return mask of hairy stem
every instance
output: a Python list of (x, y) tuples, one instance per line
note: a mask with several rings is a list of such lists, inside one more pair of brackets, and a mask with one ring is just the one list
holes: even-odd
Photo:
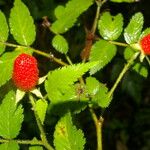
[(28, 48), (32, 49), (32, 51), (39, 55), (49, 58), (50, 60), (55, 62), (63, 66), (69, 65), (68, 64), (64, 62), (60, 59), (55, 57), (53, 54), (49, 54), (44, 52), (30, 47), (24, 46), (19, 45), (6, 42), (1, 42), (0, 40), (0, 44), (2, 44), (10, 47), (21, 48)]
[(43, 143), (43, 147), (44, 145), (46, 149), (47, 148), (49, 150), (54, 150), (50, 144), (48, 143), (44, 129), (38, 115), (35, 109), (35, 103), (33, 98), (31, 94), (29, 94), (29, 98), (32, 106), (33, 108), (34, 113), (37, 124), (41, 134), (41, 139)]
[(94, 123), (96, 128), (97, 142), (97, 150), (102, 150), (102, 130), (103, 122), (104, 120), (102, 116), (101, 115), (99, 119), (98, 119), (94, 111), (92, 111), (94, 110), (90, 108), (89, 110), (90, 110)]
[(41, 140), (21, 140), (7, 139), (0, 139), (0, 143), (6, 143), (11, 142), (15, 142), (19, 144), (30, 145), (41, 145), (42, 147), (43, 143)]
[(119, 76), (111, 89), (108, 94), (108, 95), (110, 98), (113, 94), (119, 83), (123, 77), (124, 75), (132, 64), (137, 57), (138, 57), (139, 53), (140, 52), (136, 52), (128, 61), (126, 65), (125, 65), (123, 69), (119, 75)]
[(113, 41), (109, 41), (109, 43), (119, 46), (121, 46), (125, 47), (130, 46), (128, 44), (119, 42)]

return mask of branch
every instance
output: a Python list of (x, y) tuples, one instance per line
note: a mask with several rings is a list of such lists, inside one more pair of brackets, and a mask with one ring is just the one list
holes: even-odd
[(46, 149), (47, 148), (49, 150), (54, 150), (50, 144), (48, 143), (44, 129), (38, 115), (35, 109), (35, 103), (33, 98), (31, 94), (29, 94), (29, 98), (32, 106), (33, 108), (34, 113), (38, 127), (40, 131), (41, 135), (41, 139), (43, 143), (43, 147), (44, 145)]
[(104, 120), (102, 116), (100, 116), (100, 119), (98, 119), (95, 113), (92, 108), (88, 109), (90, 110), (94, 123), (96, 128), (97, 142), (97, 150), (102, 150), (102, 128)]
[(134, 61), (138, 56), (140, 52), (136, 52), (128, 61), (126, 65), (125, 65), (123, 69), (119, 75), (119, 76), (116, 81), (115, 83), (109, 92), (108, 95), (110, 98), (112, 96), (119, 83), (123, 77), (124, 75), (130, 67)]
[(10, 47), (21, 48), (28, 48), (33, 49), (31, 50), (37, 54), (41, 55), (50, 59), (50, 60), (55, 62), (63, 66), (69, 65), (68, 64), (64, 62), (60, 59), (55, 57), (53, 54), (49, 54), (39, 50), (35, 49), (31, 47), (24, 46), (10, 43), (5, 42), (1, 42), (0, 40), (0, 44), (2, 44)]

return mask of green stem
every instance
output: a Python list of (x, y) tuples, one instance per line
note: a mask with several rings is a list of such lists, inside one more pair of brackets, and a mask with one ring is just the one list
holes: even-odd
[(146, 59), (150, 67), (150, 58), (149, 60), (148, 56), (146, 56)]
[(29, 98), (34, 111), (35, 118), (39, 129), (41, 134), (41, 139), (43, 143), (43, 144), (45, 147), (46, 148), (49, 150), (54, 150), (50, 144), (48, 143), (44, 129), (38, 115), (35, 109), (35, 103), (33, 98), (31, 94), (29, 94)]
[(97, 142), (97, 150), (102, 150), (102, 130), (103, 122), (104, 120), (102, 116), (101, 115), (100, 119), (98, 119), (95, 113), (91, 107), (90, 110), (94, 123), (96, 128)]
[(109, 41), (109, 43), (116, 45), (125, 47), (130, 46), (128, 44), (119, 42), (113, 41)]
[(41, 145), (42, 147), (43, 143), (43, 142), (39, 140), (17, 140), (9, 139), (11, 140), (5, 139), (0, 139), (0, 143), (6, 143), (11, 142), (15, 142), (19, 144), (30, 145)]
[(123, 69), (119, 75), (119, 76), (116, 81), (115, 83), (109, 92), (108, 95), (110, 98), (112, 96), (116, 88), (123, 77), (124, 75), (132, 64), (137, 57), (138, 57), (139, 53), (140, 52), (136, 52), (128, 61), (126, 65), (125, 65)]
[(96, 14), (95, 17), (91, 31), (94, 36), (97, 26), (97, 24), (99, 17), (100, 13), (100, 9), (102, 5), (100, 0), (96, 0), (97, 8)]
[(41, 51), (39, 50), (34, 49), (30, 47), (24, 46), (19, 45), (5, 42), (1, 42), (0, 40), (0, 44), (2, 44), (10, 47), (21, 48), (31, 48), (34, 53), (35, 51), (35, 53), (43, 56), (48, 58), (53, 61), (63, 66), (69, 65), (68, 64), (64, 62), (60, 59), (55, 57), (53, 54), (49, 54)]
[(67, 55), (65, 55), (67, 60), (70, 65), (74, 65), (73, 64), (69, 56)]

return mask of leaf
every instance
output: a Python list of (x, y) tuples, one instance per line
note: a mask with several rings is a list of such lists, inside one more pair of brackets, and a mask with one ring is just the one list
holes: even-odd
[(137, 13), (133, 16), (132, 17), (128, 25), (125, 29), (124, 32), (124, 36), (125, 40), (128, 44), (132, 44), (138, 42), (139, 36), (140, 38), (141, 31), (143, 27), (144, 19), (142, 13), (138, 12), (140, 13)]
[(120, 3), (125, 2), (129, 3), (138, 2), (140, 0), (111, 0), (109, 1)]
[(109, 97), (108, 93), (108, 89), (105, 84), (99, 83), (99, 90), (95, 96), (94, 98), (93, 96), (92, 102), (96, 103), (97, 105), (103, 108), (104, 108), (108, 107), (112, 99), (112, 97)]
[(63, 36), (59, 35), (55, 35), (55, 36), (52, 41), (52, 44), (55, 49), (60, 52), (66, 54), (68, 51), (68, 44), (66, 40)]
[(116, 46), (109, 43), (109, 42), (102, 40), (97, 41), (93, 46), (92, 45), (90, 56), (89, 58), (90, 62), (97, 61), (98, 61), (98, 64), (94, 67), (90, 69), (90, 73), (91, 75), (95, 73), (101, 69), (109, 63), (116, 54)]
[(147, 78), (148, 74), (148, 69), (140, 63), (136, 63), (133, 67), (133, 71), (134, 70), (139, 74), (144, 77)]
[(94, 96), (99, 90), (99, 81), (95, 79), (97, 78), (91, 77), (87, 77), (86, 80), (86, 87), (89, 95), (90, 93), (90, 96)]
[[(2, 14), (4, 13), (0, 11), (0, 42), (6, 42), (6, 41), (8, 37), (9, 31), (6, 19), (4, 14)], [(1, 44), (0, 45), (0, 54), (2, 54), (3, 53), (5, 49), (5, 45)]]
[(43, 150), (43, 147), (41, 146), (31, 146), (30, 145), (29, 150)]
[(7, 142), (9, 143), (0, 144), (0, 150), (19, 150), (19, 145), (15, 142)]
[(26, 93), (27, 92), (17, 89), (16, 92), (16, 103), (20, 102), (20, 100), (22, 100)]
[(51, 29), (55, 34), (61, 33), (65, 33), (67, 31), (73, 26), (77, 19), (80, 15), (81, 14), (85, 11), (93, 4), (93, 0), (72, 0), (67, 3), (65, 8), (62, 8), (62, 6), (55, 8), (58, 10), (54, 11), (58, 13), (55, 13), (57, 18), (59, 18), (52, 24)]
[(86, 86), (88, 93), (92, 99), (91, 102), (92, 103), (95, 105), (99, 106), (103, 108), (108, 107), (112, 99), (112, 97), (111, 99), (108, 95), (108, 88), (106, 87), (107, 86), (101, 83), (93, 77), (89, 77), (87, 78), (86, 79)]
[(9, 21), (11, 32), (11, 33), (16, 41), (20, 44), (23, 45), (29, 46), (34, 42), (36, 35), (35, 26), (33, 20), (33, 18), (32, 18), (28, 9), (24, 3), (19, 0), (15, 0), (14, 5), (14, 6), (11, 10)]
[(148, 28), (146, 28), (141, 34), (139, 39), (140, 39), (149, 34), (150, 34), (150, 27)]
[(126, 49), (125, 47), (124, 54), (124, 58), (127, 60), (131, 58), (135, 52), (132, 48), (128, 47)]
[(123, 18), (122, 14), (119, 14), (115, 16), (110, 16), (112, 15), (108, 12), (104, 12), (106, 13), (103, 13), (98, 23), (98, 27), (100, 35), (105, 39), (108, 40), (114, 40), (118, 39), (123, 29)]
[(66, 114), (65, 116), (60, 119), (55, 128), (54, 137), (54, 145), (56, 149), (57, 150), (63, 150), (61, 149), (68, 150), (83, 150), (84, 148), (85, 140), (83, 132), (79, 129), (79, 130), (74, 126), (72, 122), (72, 118), (70, 113)]
[(58, 5), (55, 9), (55, 11), (54, 12), (57, 19), (61, 18), (61, 16), (64, 12), (65, 11), (65, 7), (61, 5)]
[(59, 69), (53, 71), (48, 73), (48, 78), (45, 82), (45, 88), (48, 94), (48, 96), (52, 103), (56, 103), (63, 100), (65, 101), (70, 99), (74, 99), (76, 96), (75, 91), (75, 87), (73, 86), (74, 82), (75, 82), (86, 72), (91, 68), (95, 66), (98, 63), (96, 62), (92, 62), (83, 64), (85, 63), (75, 65), (71, 65), (63, 67)]
[(48, 105), (46, 101), (41, 99), (37, 101), (36, 100), (35, 109), (43, 125), (45, 118), (46, 112)]
[(0, 78), (0, 87), (6, 83), (10, 78), (11, 80), (12, 75), (13, 65), (15, 58), (21, 53), (17, 51), (12, 51), (14, 52), (8, 52), (2, 55), (2, 57), (0, 57), (0, 71), (1, 69)]
[(2, 138), (10, 139), (14, 138), (18, 135), (21, 128), (21, 125), (23, 121), (23, 109), (21, 105), (18, 105), (17, 107), (15, 100), (15, 93), (12, 91), (10, 91), (5, 97), (3, 100), (1, 105), (0, 106), (0, 136), (4, 137)]

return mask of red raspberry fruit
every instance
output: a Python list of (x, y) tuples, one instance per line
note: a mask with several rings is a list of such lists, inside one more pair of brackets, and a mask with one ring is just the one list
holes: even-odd
[(145, 55), (150, 55), (150, 34), (149, 34), (145, 36), (140, 40), (140, 43), (142, 50), (143, 51)]
[(38, 79), (39, 71), (37, 65), (37, 61), (34, 57), (27, 54), (23, 54), (25, 53), (21, 54), (15, 59), (13, 70), (12, 79), (17, 88), (19, 88), (21, 90), (25, 91), (29, 91), (33, 89), (36, 85), (38, 81)]

